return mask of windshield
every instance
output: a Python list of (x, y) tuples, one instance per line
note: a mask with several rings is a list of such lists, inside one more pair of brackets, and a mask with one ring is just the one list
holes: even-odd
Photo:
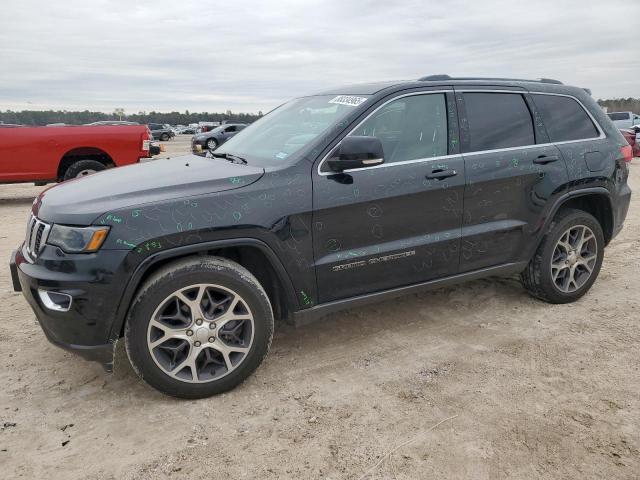
[(293, 155), (350, 113), (359, 105), (366, 101), (367, 96), (328, 95), (298, 98), (282, 105), (249, 126), (218, 148), (214, 153), (231, 154), (246, 159), (248, 163), (254, 165), (273, 166), (285, 163)]

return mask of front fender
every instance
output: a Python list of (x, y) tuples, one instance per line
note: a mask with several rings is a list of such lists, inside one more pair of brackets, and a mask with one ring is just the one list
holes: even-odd
[(290, 278), (280, 259), (266, 243), (253, 238), (238, 238), (234, 239), (226, 239), (181, 246), (162, 250), (148, 256), (137, 266), (131, 275), (119, 303), (111, 329), (109, 337), (110, 341), (114, 341), (118, 339), (133, 297), (146, 273), (156, 264), (173, 258), (177, 258), (205, 251), (228, 247), (250, 246), (259, 249), (264, 253), (277, 275), (285, 290), (284, 294), (288, 305), (294, 310), (298, 310), (300, 307)]

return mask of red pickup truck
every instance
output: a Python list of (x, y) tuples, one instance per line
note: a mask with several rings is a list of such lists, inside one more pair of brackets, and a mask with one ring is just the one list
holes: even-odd
[(45, 127), (9, 126), (0, 125), (0, 183), (31, 182), (42, 184), (84, 176), (104, 169), (136, 163), (141, 159), (151, 157), (151, 135), (146, 125), (135, 125), (49, 126)]

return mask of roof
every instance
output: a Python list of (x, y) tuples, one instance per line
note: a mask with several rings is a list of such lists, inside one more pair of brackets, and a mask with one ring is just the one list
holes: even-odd
[(461, 85), (490, 86), (504, 86), (517, 87), (531, 89), (532, 85), (535, 85), (537, 89), (544, 91), (555, 91), (564, 90), (568, 88), (575, 88), (566, 86), (561, 82), (557, 80), (544, 78), (534, 79), (497, 78), (485, 77), (453, 77), (443, 74), (425, 76), (415, 80), (402, 80), (350, 85), (343, 86), (316, 93), (316, 95), (373, 95), (386, 89), (397, 88), (399, 89), (423, 86), (436, 86), (440, 85), (453, 86)]

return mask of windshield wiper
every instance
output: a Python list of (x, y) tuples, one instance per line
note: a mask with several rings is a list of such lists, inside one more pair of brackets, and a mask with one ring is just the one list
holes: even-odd
[(227, 153), (218, 153), (214, 151), (215, 152), (209, 152), (211, 156), (218, 158), (223, 158), (233, 163), (246, 164), (248, 164), (247, 163), (246, 159), (236, 155)]

